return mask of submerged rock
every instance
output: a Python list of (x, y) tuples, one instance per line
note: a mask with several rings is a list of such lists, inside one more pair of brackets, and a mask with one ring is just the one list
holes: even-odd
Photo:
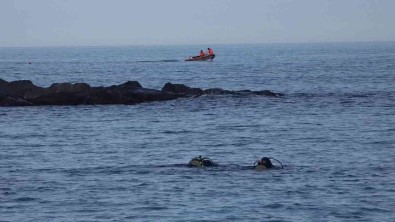
[(23, 80), (10, 82), (0, 79), (0, 106), (27, 106), (50, 105), (80, 105), (113, 104), (126, 104), (128, 105), (146, 102), (171, 100), (184, 97), (197, 97), (203, 95), (230, 95), (234, 94), (241, 95), (252, 95), (275, 96), (280, 96), (281, 94), (275, 93), (268, 90), (260, 91), (252, 91), (248, 90), (238, 91), (230, 91), (217, 88), (213, 89), (203, 90), (199, 88), (193, 88), (180, 84), (166, 83), (161, 90), (150, 89), (142, 87), (140, 83), (136, 81), (129, 81), (119, 85), (113, 85), (109, 87), (92, 87), (85, 83), (55, 83), (46, 88), (34, 85), (30, 80)]

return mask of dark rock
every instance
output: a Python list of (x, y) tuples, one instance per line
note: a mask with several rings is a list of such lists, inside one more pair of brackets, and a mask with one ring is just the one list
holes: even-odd
[(124, 83), (119, 85), (111, 86), (118, 89), (127, 90), (133, 90), (138, 88), (142, 88), (141, 84), (137, 81), (128, 81)]
[[(77, 94), (79, 97), (83, 95), (88, 95), (91, 87), (88, 84), (84, 83), (77, 83), (73, 84), (69, 83), (54, 83), (48, 88), (43, 88), (39, 87), (32, 90), (26, 92), (23, 96), (24, 99), (37, 101), (50, 100), (51, 95), (53, 95), (57, 98), (68, 95), (74, 98)], [(63, 99), (62, 100), (62, 101), (67, 100), (67, 98)]]
[(237, 94), (252, 94), (252, 91), (250, 90), (240, 90), (235, 92), (239, 93)]
[(270, 96), (274, 97), (278, 96), (282, 96), (284, 94), (276, 93), (275, 93), (269, 90), (263, 90), (261, 91), (255, 91), (254, 94), (259, 95), (266, 96)]
[(85, 95), (71, 93), (61, 92), (60, 93), (46, 94), (30, 100), (30, 101), (36, 105), (83, 105), (86, 97)]
[(73, 84), (69, 83), (53, 83), (49, 88), (50, 92), (55, 93), (79, 93), (83, 92), (88, 93), (91, 88), (88, 84), (84, 83), (77, 83)]
[(152, 89), (140, 88), (125, 94), (125, 96), (128, 96), (136, 99), (140, 102), (156, 101), (160, 101), (171, 100), (181, 97), (175, 94), (162, 92), (162, 91)]
[(162, 89), (161, 91), (165, 93), (170, 93), (181, 94), (187, 96), (195, 96), (202, 95), (204, 91), (202, 89), (198, 88), (194, 88), (188, 87), (182, 84), (178, 84), (166, 83)]
[(40, 87), (36, 86), (29, 80), (22, 80), (10, 82), (9, 83), (3, 80), (0, 83), (0, 96), (5, 97), (3, 96), (19, 97), (23, 97), (25, 93), (31, 92), (35, 90), (40, 89)]
[(25, 92), (22, 97), (27, 100), (33, 99), (47, 94), (51, 94), (50, 90), (47, 89), (49, 88), (42, 88), (40, 87), (33, 90), (30, 90)]
[(204, 94), (211, 95), (251, 95), (276, 96), (282, 95), (268, 90), (260, 91), (240, 90), (242, 91), (232, 91), (215, 88), (213, 89), (203, 90), (199, 88), (194, 88), (188, 87), (182, 84), (178, 84), (166, 83), (161, 90), (143, 88), (138, 81), (129, 81), (119, 85), (115, 85), (108, 87), (92, 87), (85, 83), (53, 83), (50, 87), (46, 88), (35, 86), (31, 81), (27, 80), (8, 82), (0, 79), (0, 106), (20, 106), (43, 105), (80, 105), (111, 104), (136, 104), (146, 102), (171, 100), (184, 97), (196, 97)]
[(14, 81), (9, 83), (10, 91), (12, 96), (18, 96), (23, 97), (25, 93), (31, 92), (40, 88), (41, 87), (36, 86), (29, 80), (21, 80), (19, 81)]
[(5, 97), (0, 98), (0, 106), (30, 106), (34, 105), (34, 104), (30, 102), (25, 100), (20, 97), (5, 96)]
[(6, 81), (2, 79), (0, 79), (0, 88), (4, 88), (8, 86), (9, 82)]
[(224, 90), (219, 88), (214, 88), (210, 89), (204, 90), (204, 94), (211, 95), (225, 95), (234, 94), (236, 93), (228, 90)]
[(8, 88), (9, 83), (7, 81), (0, 79), (0, 99), (8, 95), (8, 94), (9, 86)]
[[(96, 88), (92, 88), (90, 95), (85, 98), (85, 104), (93, 105), (96, 104), (104, 105), (107, 104), (123, 104), (122, 101), (122, 95), (121, 93), (114, 90), (111, 90), (107, 88), (103, 87), (94, 87)], [(135, 104), (135, 102), (131, 102), (127, 104)]]

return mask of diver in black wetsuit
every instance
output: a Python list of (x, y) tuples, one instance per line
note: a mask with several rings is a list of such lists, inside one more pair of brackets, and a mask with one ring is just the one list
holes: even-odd
[(261, 160), (255, 162), (254, 167), (255, 165), (255, 170), (261, 170), (272, 169), (274, 167), (270, 159), (271, 158), (266, 157), (262, 157)]
[[(254, 163), (253, 169), (260, 171), (262, 170), (273, 169), (282, 169), (284, 168), (282, 164), (279, 160), (269, 157), (262, 157), (262, 158)], [(199, 156), (197, 157), (192, 158), (188, 164), (188, 166), (193, 167), (202, 167), (219, 166), (210, 159), (211, 158)], [(280, 166), (276, 165), (273, 165), (272, 160), (274, 160), (280, 164)], [(251, 165), (246, 168), (251, 169)]]
[(206, 157), (198, 156), (199, 157), (194, 157), (188, 164), (188, 166), (201, 167), (205, 167), (212, 166), (216, 165), (214, 163), (210, 158)]
[(268, 157), (263, 157), (258, 163), (258, 165), (263, 165), (267, 168), (273, 168), (273, 165), (271, 161)]

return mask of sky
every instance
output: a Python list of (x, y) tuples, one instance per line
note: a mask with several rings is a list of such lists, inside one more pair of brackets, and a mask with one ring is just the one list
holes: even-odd
[(195, 44), (294, 43), (317, 42), (350, 42), (373, 41), (395, 41), (395, 0), (0, 0), (0, 47), (49, 46), (101, 46), (124, 45), (162, 45)]

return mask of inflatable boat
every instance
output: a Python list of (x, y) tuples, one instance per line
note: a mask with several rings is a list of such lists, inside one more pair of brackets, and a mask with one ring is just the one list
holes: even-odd
[(207, 55), (209, 54), (202, 56), (191, 56), (184, 61), (211, 61), (215, 58), (215, 54)]

